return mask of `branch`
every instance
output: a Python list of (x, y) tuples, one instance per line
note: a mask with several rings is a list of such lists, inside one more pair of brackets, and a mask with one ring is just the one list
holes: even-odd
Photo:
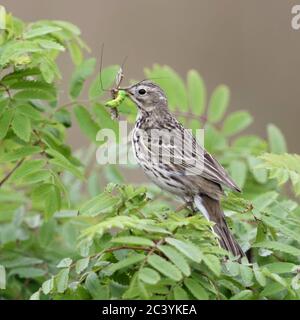
[(103, 251), (106, 252), (111, 252), (124, 249), (140, 250), (149, 251), (149, 252), (153, 249), (149, 247), (135, 246), (123, 245), (121, 246), (109, 248)]
[(8, 172), (4, 178), (0, 181), (0, 189), (2, 186), (9, 178), (14, 172), (23, 162), (26, 159), (24, 158), (22, 159), (18, 162), (17, 163), (13, 168), (12, 170)]

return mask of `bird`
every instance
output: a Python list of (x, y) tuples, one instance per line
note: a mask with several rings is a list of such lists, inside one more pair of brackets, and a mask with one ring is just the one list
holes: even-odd
[(240, 260), (245, 254), (228, 227), (221, 205), (221, 200), (224, 195), (224, 186), (237, 192), (242, 192), (219, 162), (199, 144), (191, 132), (183, 126), (169, 110), (167, 97), (162, 88), (150, 80), (143, 80), (124, 89), (127, 95), (136, 105), (138, 110), (136, 121), (132, 134), (133, 151), (137, 161), (151, 181), (164, 190), (181, 198), (194, 211), (200, 211), (206, 219), (214, 223), (212, 229), (217, 236), (220, 247), (230, 252)]

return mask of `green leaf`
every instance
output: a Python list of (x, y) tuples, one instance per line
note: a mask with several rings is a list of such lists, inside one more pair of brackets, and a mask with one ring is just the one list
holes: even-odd
[(54, 284), (55, 280), (54, 282), (54, 277), (51, 277), (51, 279), (47, 280), (44, 282), (43, 283), (41, 289), (42, 287), (42, 292), (46, 295), (48, 295), (54, 288), (55, 282)]
[(116, 243), (127, 244), (131, 244), (145, 246), (154, 246), (154, 242), (153, 241), (146, 238), (134, 236), (128, 236), (124, 237), (120, 237), (114, 238), (111, 240), (111, 242)]
[(37, 42), (43, 49), (52, 50), (65, 51), (65, 47), (59, 43), (55, 41), (52, 40), (38, 39)]
[(109, 266), (106, 270), (109, 274), (112, 274), (117, 271), (121, 269), (126, 268), (132, 265), (140, 262), (144, 260), (145, 258), (146, 257), (142, 254), (134, 254), (116, 263)]
[(45, 165), (46, 161), (42, 159), (37, 159), (39, 160), (29, 160), (25, 162), (21, 163), (23, 164), (17, 168), (10, 177), (10, 181), (16, 181), (23, 178), (23, 177), (27, 176), (27, 175), (39, 170)]
[(23, 147), (15, 149), (7, 153), (0, 156), (0, 162), (5, 162), (9, 161), (10, 162), (15, 161), (27, 156), (35, 154), (41, 152), (41, 148), (37, 146), (33, 147), (29, 146), (27, 147)]
[(71, 80), (70, 87), (69, 91), (70, 95), (73, 99), (77, 98), (80, 94), (83, 86), (84, 81), (93, 73), (96, 64), (96, 60), (93, 58), (84, 61), (78, 66), (77, 67), (72, 75)]
[(29, 300), (40, 300), (40, 290), (39, 290), (35, 292), (30, 296)]
[(68, 47), (71, 57), (72, 60), (75, 65), (79, 65), (81, 64), (83, 60), (83, 55), (80, 47), (75, 41), (72, 41), (68, 42)]
[(87, 109), (82, 106), (79, 105), (74, 108), (75, 115), (80, 128), (87, 137), (93, 142), (97, 141), (96, 140), (97, 133), (99, 132), (100, 128), (97, 123), (93, 120), (90, 114)]
[(196, 262), (200, 263), (203, 257), (203, 255), (201, 251), (198, 247), (191, 243), (182, 241), (177, 239), (171, 238), (166, 238), (166, 242), (173, 246), (179, 251), (187, 257)]
[(250, 172), (251, 172), (254, 177), (256, 181), (262, 184), (266, 183), (268, 178), (267, 172), (268, 171), (264, 168), (257, 167), (262, 164), (262, 160), (258, 158), (252, 156), (248, 156), (247, 158)]
[(6, 28), (6, 10), (4, 6), (0, 5), (0, 30), (5, 30)]
[(57, 264), (57, 268), (65, 268), (70, 267), (70, 266), (72, 263), (72, 259), (70, 258), (65, 258), (63, 259)]
[(0, 139), (4, 139), (7, 133), (13, 117), (14, 113), (12, 109), (6, 109), (0, 116)]
[(229, 169), (230, 171), (230, 175), (234, 182), (242, 189), (244, 186), (246, 180), (247, 174), (247, 167), (245, 163), (245, 162), (238, 160), (235, 160), (231, 161)]
[(149, 256), (147, 260), (150, 265), (158, 271), (167, 277), (171, 279), (176, 281), (180, 281), (182, 279), (182, 275), (178, 268), (163, 258), (155, 254)]
[(257, 281), (260, 285), (264, 287), (265, 285), (266, 287), (266, 278), (259, 268), (260, 267), (256, 264), (258, 263), (254, 263), (253, 265), (253, 269), (254, 275)]
[(40, 26), (42, 27), (33, 28), (24, 33), (23, 37), (25, 38), (23, 39), (29, 39), (37, 37), (55, 32), (62, 30), (60, 29), (62, 28), (51, 26)]
[(238, 133), (242, 131), (248, 127), (253, 121), (252, 117), (248, 112), (244, 111), (236, 111), (228, 116), (225, 120), (223, 126), (223, 132), (226, 136), (230, 136)]
[(273, 263), (272, 263), (264, 265), (264, 268), (267, 268), (271, 273), (282, 274), (287, 273), (291, 273), (293, 270), (295, 266), (295, 264), (287, 262), (275, 262)]
[(203, 287), (197, 282), (193, 279), (188, 278), (184, 280), (184, 283), (187, 288), (196, 299), (201, 300), (208, 300), (209, 298), (208, 294), (207, 293)]
[(64, 108), (62, 109), (61, 109), (57, 112), (54, 115), (55, 119), (65, 126), (66, 128), (70, 128), (72, 124), (71, 117), (71, 115), (69, 111)]
[(219, 258), (214, 255), (209, 254), (205, 254), (204, 256), (203, 254), (203, 260), (204, 262), (211, 271), (218, 277), (220, 276), (221, 272), (221, 266)]
[(268, 138), (270, 147), (270, 151), (273, 153), (280, 154), (287, 152), (287, 148), (285, 139), (280, 129), (273, 124), (269, 124), (267, 128)]
[(142, 268), (139, 272), (139, 279), (148, 284), (155, 284), (159, 282), (160, 280), (160, 275), (154, 270), (150, 268)]
[(264, 241), (262, 242), (253, 244), (253, 247), (257, 247), (270, 249), (275, 251), (279, 251), (281, 252), (290, 254), (294, 256), (299, 257), (300, 255), (300, 249), (296, 248), (296, 247), (288, 245), (283, 243), (272, 241)]
[(36, 203), (42, 204), (45, 210), (46, 216), (46, 218), (48, 218), (54, 214), (54, 213), (60, 209), (61, 205), (61, 196), (58, 187), (55, 185), (50, 183), (46, 183), (44, 184), (39, 185), (33, 190), (32, 195), (32, 200)]
[(249, 266), (241, 264), (239, 265), (240, 269), (240, 273), (242, 280), (243, 283), (245, 287), (251, 287), (249, 286), (253, 285), (253, 274), (252, 270)]
[(16, 135), (21, 139), (26, 142), (28, 142), (30, 141), (31, 133), (31, 122), (29, 118), (20, 113), (16, 112), (12, 121), (12, 128)]
[(106, 286), (101, 285), (99, 279), (95, 273), (94, 272), (90, 272), (87, 277), (85, 281), (85, 286), (86, 288), (93, 298), (94, 299), (101, 300), (105, 300), (109, 298), (109, 296), (108, 287)]
[(62, 293), (66, 292), (65, 291), (68, 287), (69, 275), (70, 269), (68, 268), (63, 268), (55, 277), (55, 282), (57, 290), (57, 292)]
[(198, 116), (203, 114), (205, 108), (206, 98), (206, 90), (205, 85), (203, 80), (199, 74), (196, 70), (190, 70), (187, 75), (188, 91), (189, 99), (189, 103), (191, 107), (193, 113)]
[(2, 265), (0, 265), (0, 289), (6, 289), (6, 274), (5, 267)]
[(96, 75), (98, 76), (93, 80), (89, 89), (89, 99), (94, 100), (102, 96), (104, 92), (104, 90), (110, 89), (110, 88), (113, 84), (115, 80), (115, 78), (120, 67), (117, 65), (113, 65), (103, 69), (101, 73), (101, 77), (103, 88), (101, 88), (101, 86), (100, 75)]
[(72, 163), (64, 156), (60, 153), (53, 149), (48, 149), (47, 148), (46, 153), (54, 158), (49, 161), (52, 164), (69, 171), (73, 174), (80, 179), (84, 178), (83, 177), (83, 173)]
[(32, 267), (18, 267), (20, 268), (16, 268), (12, 269), (9, 273), (9, 276), (16, 275), (17, 275), (22, 278), (35, 278), (44, 276), (46, 274), (46, 270), (38, 268)]
[(19, 105), (17, 108), (17, 113), (30, 118), (34, 120), (41, 120), (42, 118), (41, 114), (37, 109), (32, 106), (28, 104), (23, 104), (25, 105)]
[(173, 294), (174, 292), (174, 299), (177, 300), (189, 300), (188, 294), (186, 292), (182, 287), (176, 286), (174, 289)]
[(230, 300), (248, 300), (252, 298), (253, 294), (251, 290), (242, 290), (242, 291), (231, 297)]
[(162, 251), (167, 258), (186, 276), (190, 276), (191, 272), (190, 266), (189, 265), (185, 259), (185, 257), (175, 249), (173, 247), (166, 245), (161, 245), (158, 247), (160, 251)]
[(79, 259), (76, 263), (75, 268), (77, 274), (79, 274), (85, 270), (88, 266), (89, 265), (90, 257), (86, 257), (86, 258)]
[(79, 212), (81, 215), (88, 216), (96, 216), (100, 214), (104, 214), (113, 210), (116, 205), (120, 202), (120, 199), (111, 195), (110, 193), (105, 192), (91, 199), (86, 202), (79, 208)]
[(55, 98), (55, 97), (52, 92), (44, 90), (38, 89), (25, 89), (19, 91), (14, 95), (14, 99), (19, 100), (26, 100), (24, 101), (33, 100), (54, 100)]
[(224, 115), (229, 104), (230, 94), (230, 92), (228, 87), (224, 85), (219, 85), (213, 92), (209, 103), (208, 112), (208, 121), (212, 123), (215, 123), (221, 120)]

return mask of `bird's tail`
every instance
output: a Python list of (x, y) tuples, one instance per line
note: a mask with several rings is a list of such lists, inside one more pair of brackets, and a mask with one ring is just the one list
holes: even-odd
[(221, 247), (230, 252), (235, 256), (239, 256), (239, 258), (245, 256), (245, 254), (239, 245), (230, 231), (228, 227), (226, 222), (224, 213), (220, 205), (220, 202), (205, 195), (198, 195), (194, 197), (194, 203), (197, 209), (202, 212), (205, 217), (210, 221), (214, 222), (216, 224), (212, 228), (215, 233), (218, 237), (219, 243)]

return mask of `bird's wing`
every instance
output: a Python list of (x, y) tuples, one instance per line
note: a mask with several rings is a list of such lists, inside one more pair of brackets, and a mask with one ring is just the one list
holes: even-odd
[(191, 133), (178, 124), (173, 131), (163, 130), (159, 130), (156, 135), (151, 134), (151, 138), (149, 138), (149, 134), (145, 137), (141, 136), (140, 143), (141, 152), (153, 163), (159, 163), (161, 170), (165, 170), (173, 175), (188, 176), (200, 176), (208, 180), (228, 187), (237, 191), (241, 191), (217, 160), (212, 157), (206, 150), (202, 148)]

